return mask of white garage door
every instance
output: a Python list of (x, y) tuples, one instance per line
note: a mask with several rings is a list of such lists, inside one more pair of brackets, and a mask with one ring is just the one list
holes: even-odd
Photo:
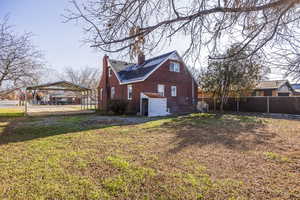
[(169, 114), (167, 111), (167, 99), (165, 98), (149, 98), (149, 105), (148, 110), (149, 108), (149, 112), (148, 116), (150, 117), (159, 116), (165, 116)]

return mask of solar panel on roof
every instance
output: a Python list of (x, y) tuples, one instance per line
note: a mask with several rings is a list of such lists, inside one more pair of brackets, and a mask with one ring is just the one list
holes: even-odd
[(167, 53), (147, 60), (141, 65), (138, 65), (136, 64), (129, 66), (122, 70), (118, 72), (118, 76), (119, 76), (121, 80), (127, 82), (127, 81), (141, 79), (147, 75), (159, 65), (168, 57), (174, 53), (176, 51), (174, 51)]
[(294, 89), (300, 89), (300, 84), (293, 84), (292, 87)]

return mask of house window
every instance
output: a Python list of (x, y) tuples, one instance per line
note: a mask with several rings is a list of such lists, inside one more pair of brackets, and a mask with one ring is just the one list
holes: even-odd
[(180, 72), (180, 64), (177, 62), (170, 62), (170, 66), (168, 67), (170, 67), (170, 71), (173, 72)]
[(176, 97), (177, 95), (177, 87), (175, 86), (171, 86), (171, 95), (172, 97)]
[(104, 99), (103, 98), (103, 89), (101, 87), (100, 92), (100, 100)]
[(127, 88), (128, 100), (132, 100), (132, 93), (133, 89), (132, 91), (132, 85), (127, 85)]
[(112, 70), (113, 69), (109, 68), (109, 77), (113, 76), (112, 75)]
[(165, 88), (164, 85), (159, 84), (158, 87), (158, 93), (162, 96), (164, 96), (165, 92)]
[(115, 95), (115, 87), (112, 87), (111, 90), (111, 99), (114, 99)]

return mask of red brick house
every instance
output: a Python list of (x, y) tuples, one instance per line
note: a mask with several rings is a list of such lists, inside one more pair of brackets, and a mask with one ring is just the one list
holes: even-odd
[(176, 113), (185, 113), (194, 111), (196, 106), (197, 98), (197, 84), (176, 50), (168, 53), (146, 60), (144, 55), (139, 56), (137, 64), (118, 61), (111, 59), (107, 56), (104, 56), (103, 61), (103, 67), (102, 76), (99, 85), (99, 109), (107, 111), (109, 101), (112, 99), (119, 99), (128, 101), (128, 105), (127, 112), (149, 116), (158, 116)]

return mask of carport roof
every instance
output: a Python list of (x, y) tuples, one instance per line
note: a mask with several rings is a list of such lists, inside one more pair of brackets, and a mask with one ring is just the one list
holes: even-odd
[(67, 81), (60, 81), (56, 82), (50, 83), (38, 85), (26, 87), (26, 90), (53, 90), (70, 91), (86, 91), (91, 90), (91, 89), (75, 84), (72, 83)]

